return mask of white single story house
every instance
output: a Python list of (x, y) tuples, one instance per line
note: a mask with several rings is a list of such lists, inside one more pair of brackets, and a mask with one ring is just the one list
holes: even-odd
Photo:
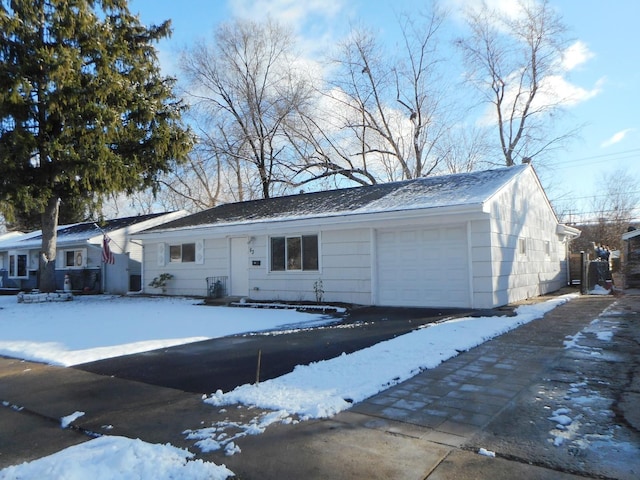
[[(90, 222), (59, 226), (57, 230), (56, 275), (56, 283), (59, 290), (63, 290), (65, 277), (69, 277), (72, 290), (97, 293), (106, 292), (121, 294), (141, 290), (141, 274), (142, 246), (132, 240), (132, 235), (144, 229), (184, 216), (185, 212), (176, 212), (144, 215), (108, 220), (99, 225), (94, 222)], [(5, 235), (0, 241), (0, 287), (8, 291), (30, 290), (38, 288), (39, 257), (42, 245), (42, 231), (37, 231), (19, 235)], [(105, 264), (102, 260), (103, 233), (111, 239), (109, 244), (115, 260), (115, 264)]]
[[(173, 277), (167, 282), (166, 294), (206, 296), (217, 293), (259, 301), (318, 301), (387, 306), (491, 308), (554, 291), (568, 284), (568, 241), (578, 236), (579, 230), (559, 223), (535, 172), (529, 164), (486, 171), (421, 178), (405, 181), (221, 205), (144, 231), (136, 236), (143, 244), (143, 290), (148, 293), (160, 293), (148, 283), (165, 272)], [(212, 280), (225, 289), (212, 292)]]

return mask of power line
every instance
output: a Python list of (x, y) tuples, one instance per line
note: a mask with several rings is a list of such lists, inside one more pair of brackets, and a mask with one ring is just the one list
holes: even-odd
[(640, 148), (635, 148), (637, 149), (633, 149), (617, 152), (615, 152), (585, 157), (569, 160), (562, 163), (573, 163), (580, 162), (586, 160), (598, 159), (605, 158), (613, 157), (623, 155), (640, 154)]
[[(606, 197), (610, 197), (614, 196), (609, 194), (605, 193), (603, 194), (593, 195), (577, 197), (559, 197), (550, 201), (553, 203), (556, 202), (572, 201), (579, 200), (592, 199)], [(636, 191), (624, 192), (625, 196), (636, 194), (640, 194), (640, 190), (634, 190)]]

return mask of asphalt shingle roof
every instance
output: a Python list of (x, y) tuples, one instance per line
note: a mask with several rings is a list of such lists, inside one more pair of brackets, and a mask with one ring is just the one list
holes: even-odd
[(146, 232), (170, 230), (191, 227), (264, 221), (273, 221), (282, 219), (305, 218), (426, 208), (432, 208), (444, 206), (481, 204), (507, 182), (529, 167), (522, 165), (512, 167), (476, 172), (419, 178), (405, 181), (301, 194), (226, 204), (221, 205), (150, 228)]
[[(94, 222), (86, 222), (75, 224), (59, 226), (57, 232), (57, 239), (58, 243), (67, 243), (75, 241), (85, 241), (102, 233), (100, 229), (107, 233), (131, 226), (166, 214), (166, 212), (120, 218), (103, 221), (102, 223)], [(12, 237), (0, 242), (0, 248), (25, 248), (39, 244), (42, 240), (42, 235), (41, 231), (36, 231), (19, 236)], [(100, 228), (96, 227), (97, 223)]]
[[(84, 236), (82, 237), (90, 238), (101, 233), (100, 229), (107, 233), (158, 217), (167, 213), (155, 213), (144, 215), (127, 217), (102, 221), (104, 222), (87, 222), (58, 227), (57, 235), (59, 240), (69, 237)], [(41, 239), (41, 234), (30, 239)], [(96, 228), (97, 224), (100, 228)]]

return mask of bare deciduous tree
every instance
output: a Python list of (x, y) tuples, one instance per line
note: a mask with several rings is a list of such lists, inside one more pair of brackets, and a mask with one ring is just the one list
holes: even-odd
[(592, 210), (596, 218), (594, 237), (593, 241), (615, 248), (620, 248), (621, 235), (626, 232), (634, 217), (634, 212), (640, 205), (640, 196), (639, 192), (640, 180), (625, 169), (622, 169), (602, 174), (599, 184), (598, 195), (594, 197), (591, 203)]
[(457, 173), (472, 172), (485, 163), (486, 159), (489, 155), (489, 148), (484, 129), (480, 129), (472, 126), (464, 125), (458, 125), (446, 131), (439, 146), (441, 150), (442, 161), (447, 172), (450, 173)]
[(620, 169), (602, 174), (597, 184), (596, 192), (590, 202), (590, 211), (588, 216), (583, 215), (575, 224), (582, 232), (580, 237), (572, 242), (571, 248), (574, 252), (583, 251), (593, 254), (593, 244), (608, 246), (612, 251), (621, 248), (621, 236), (638, 221), (638, 215), (640, 211), (640, 178), (630, 173), (628, 169)]
[(512, 16), (490, 9), (484, 0), (479, 8), (471, 9), (467, 12), (468, 35), (456, 41), (464, 55), (467, 71), (468, 81), (478, 89), (492, 106), (500, 147), (506, 166), (515, 165), (519, 160), (530, 159), (560, 142), (575, 132), (550, 136), (554, 116), (561, 112), (563, 105), (567, 99), (559, 97), (559, 92), (553, 90), (551, 79), (563, 73), (562, 56), (567, 46), (566, 28), (548, 0), (519, 0), (519, 15)]
[(316, 171), (311, 177), (339, 175), (357, 183), (365, 184), (413, 178), (429, 175), (439, 168), (444, 150), (438, 147), (449, 126), (442, 103), (447, 97), (442, 91), (438, 76), (438, 67), (441, 59), (437, 53), (438, 34), (444, 18), (442, 13), (435, 8), (421, 16), (405, 16), (401, 18), (402, 44), (392, 51), (380, 44), (372, 32), (357, 28), (341, 46), (338, 58), (334, 60), (335, 72), (330, 87), (322, 92), (319, 110), (327, 113), (313, 119), (305, 119), (306, 135), (297, 132), (304, 137), (304, 148), (299, 149), (301, 154), (306, 154), (308, 171)]
[(162, 185), (166, 192), (163, 196), (167, 199), (171, 199), (171, 203), (177, 207), (192, 212), (203, 210), (217, 205), (220, 199), (221, 183), (221, 166), (218, 158), (204, 155), (200, 152), (195, 152), (190, 155), (185, 164), (178, 166), (161, 180)]
[[(222, 171), (231, 168), (236, 184), (233, 189), (239, 200), (253, 197), (253, 178), (258, 178), (260, 195), (267, 199), (282, 185), (289, 185), (288, 172), (297, 161), (284, 130), (288, 118), (301, 110), (310, 93), (308, 83), (297, 68), (293, 52), (292, 35), (283, 27), (272, 21), (261, 23), (238, 20), (234, 22), (220, 25), (215, 32), (213, 44), (200, 41), (182, 55), (182, 69), (189, 81), (188, 92), (208, 132), (204, 146), (209, 148), (211, 157)], [(252, 169), (250, 183), (246, 184), (246, 166)]]

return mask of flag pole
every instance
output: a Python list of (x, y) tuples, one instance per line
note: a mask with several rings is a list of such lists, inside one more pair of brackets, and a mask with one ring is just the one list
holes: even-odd
[(104, 230), (94, 222), (93, 225), (105, 236), (109, 237), (113, 244), (117, 246), (121, 251), (121, 253), (124, 253), (124, 248), (115, 241), (108, 236), (107, 232)]

